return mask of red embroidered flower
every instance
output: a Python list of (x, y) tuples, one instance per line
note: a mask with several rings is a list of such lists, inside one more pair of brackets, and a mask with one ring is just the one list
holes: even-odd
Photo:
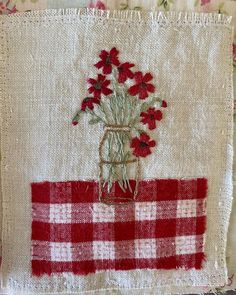
[(93, 1), (90, 2), (88, 7), (91, 8), (95, 8), (103, 10), (107, 9), (106, 8), (106, 7), (104, 3), (101, 1), (99, 0), (95, 3), (93, 3)]
[(92, 97), (86, 97), (82, 102), (81, 106), (81, 110), (83, 111), (87, 110), (85, 109), (88, 108), (92, 110), (94, 109), (94, 104), (99, 104), (100, 102), (98, 98)]
[(99, 98), (101, 97), (101, 94), (108, 95), (109, 95), (114, 92), (111, 89), (107, 88), (109, 86), (110, 82), (109, 80), (106, 80), (106, 77), (100, 74), (98, 74), (97, 80), (92, 78), (88, 79), (88, 83), (92, 85), (91, 86), (88, 90), (90, 94), (94, 93), (94, 97)]
[(211, 0), (201, 0), (201, 4), (202, 6), (207, 4), (211, 2)]
[(138, 93), (140, 99), (144, 99), (148, 97), (148, 92), (153, 93), (154, 93), (155, 89), (154, 85), (150, 83), (147, 82), (150, 82), (153, 78), (153, 77), (150, 73), (146, 73), (144, 76), (141, 71), (134, 73), (134, 77), (136, 84), (132, 86), (128, 89), (129, 94), (133, 96), (137, 95)]
[(118, 67), (118, 74), (119, 72), (118, 78), (118, 82), (120, 83), (124, 83), (128, 78), (133, 79), (134, 75), (134, 73), (129, 69), (135, 66), (133, 65), (135, 64), (128, 63), (130, 62), (126, 62), (122, 64)]
[(110, 74), (112, 71), (112, 65), (119, 66), (120, 64), (119, 59), (118, 61), (118, 56), (119, 52), (114, 46), (110, 51), (110, 52), (103, 50), (102, 50), (100, 55), (98, 56), (102, 59), (96, 64), (95, 63), (95, 67), (99, 68), (97, 69), (103, 68), (103, 74)]
[(148, 124), (148, 128), (151, 130), (155, 129), (156, 127), (156, 121), (160, 121), (162, 118), (162, 112), (159, 110), (154, 109), (156, 108), (151, 108), (151, 107), (146, 111), (148, 112), (143, 112), (139, 115), (142, 117), (143, 117), (141, 121), (143, 124)]
[(151, 154), (151, 149), (149, 148), (156, 146), (156, 142), (154, 140), (150, 140), (150, 138), (146, 133), (142, 133), (139, 138), (137, 137), (133, 138), (131, 144), (131, 148), (133, 148), (133, 155), (135, 155), (137, 157), (145, 157)]
[(161, 107), (166, 108), (167, 106), (167, 102), (164, 100), (163, 99), (161, 106)]

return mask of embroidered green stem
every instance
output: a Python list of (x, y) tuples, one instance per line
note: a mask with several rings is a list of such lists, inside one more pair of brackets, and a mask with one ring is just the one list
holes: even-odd
[(116, 182), (117, 180), (120, 186), (123, 191), (128, 188), (132, 191), (129, 181), (127, 165), (128, 162), (132, 163), (133, 161), (131, 158), (131, 153), (128, 151), (126, 149), (130, 140), (129, 134), (128, 136), (129, 131), (125, 130), (107, 129), (107, 150), (102, 151), (103, 156), (106, 160), (102, 159), (103, 164), (108, 165), (108, 172), (104, 180), (103, 184), (104, 188), (107, 184), (109, 193), (115, 180)]
[(170, 8), (171, 4), (175, 3), (172, 1), (174, 0), (158, 0), (157, 3), (158, 7), (159, 7), (163, 6), (166, 11), (168, 11)]
[(104, 177), (103, 187), (108, 186), (109, 193), (115, 180), (117, 181), (123, 191), (128, 188), (131, 190), (129, 179), (127, 164), (132, 158), (132, 155), (130, 151), (131, 131), (135, 131), (139, 135), (145, 131), (138, 127), (140, 120), (140, 113), (145, 111), (156, 103), (158, 103), (160, 108), (162, 100), (156, 96), (148, 101), (138, 100), (128, 94), (128, 90), (126, 85), (117, 83), (117, 77), (118, 73), (117, 69), (113, 69), (111, 76), (111, 81), (113, 92), (107, 99), (107, 104), (101, 98), (100, 105), (95, 106), (93, 110), (87, 108), (86, 110), (92, 117), (89, 123), (94, 124), (101, 122), (106, 126), (113, 126), (114, 128), (118, 126), (126, 126), (129, 128), (129, 132), (122, 130), (112, 130), (107, 137), (106, 151), (103, 151), (103, 155), (106, 159), (107, 172)]
[(86, 108), (86, 112), (90, 114), (92, 117), (90, 121), (89, 120), (89, 124), (95, 124), (100, 122), (104, 122), (102, 123), (106, 124), (106, 121), (100, 116), (96, 114), (94, 110), (93, 111), (88, 108)]
[[(132, 200), (136, 197), (138, 189), (138, 184), (140, 169), (140, 157), (144, 158), (152, 153), (152, 148), (156, 147), (156, 141), (149, 136), (149, 130), (154, 130), (157, 126), (157, 122), (162, 120), (162, 111), (158, 108), (167, 108), (167, 102), (166, 101), (154, 96), (155, 90), (152, 73), (148, 72), (137, 71), (134, 64), (128, 61), (122, 62), (119, 58), (119, 51), (114, 46), (110, 51), (102, 50), (99, 55), (100, 60), (94, 65), (99, 71), (96, 78), (88, 78), (88, 95), (81, 101), (81, 109), (73, 118), (72, 124), (76, 126), (82, 113), (89, 115), (89, 124), (93, 125), (99, 123), (103, 125), (105, 130), (99, 146), (99, 197), (101, 201), (105, 198), (101, 191), (105, 188), (109, 192), (113, 189), (113, 185), (117, 182), (123, 191), (132, 190), (130, 183), (131, 178), (136, 180)], [(173, 0), (158, 0), (160, 5), (166, 8)], [(123, 9), (127, 9), (128, 5), (128, 1), (123, 5)], [(137, 5), (134, 9), (141, 9)], [(132, 163), (136, 166), (131, 167)]]

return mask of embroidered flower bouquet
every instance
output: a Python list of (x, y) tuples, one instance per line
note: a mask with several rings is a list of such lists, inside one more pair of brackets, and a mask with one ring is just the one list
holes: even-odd
[[(119, 52), (115, 47), (109, 51), (101, 50), (100, 59), (94, 66), (103, 72), (98, 74), (96, 79), (92, 78), (87, 79), (89, 85), (88, 92), (89, 94), (82, 102), (81, 108), (73, 119), (73, 124), (77, 125), (81, 114), (85, 113), (91, 117), (89, 123), (94, 124), (100, 123), (104, 125), (105, 131), (99, 147), (100, 165), (99, 163), (100, 175), (99, 195), (101, 201), (111, 204), (129, 202), (134, 200), (138, 193), (138, 189), (140, 165), (139, 158), (146, 157), (151, 154), (152, 150), (156, 145), (156, 141), (151, 138), (148, 131), (156, 129), (157, 125), (157, 121), (161, 121), (163, 116), (161, 109), (167, 107), (167, 103), (154, 95), (155, 87), (151, 82), (153, 79), (152, 73), (133, 72), (135, 64), (128, 62), (121, 63), (119, 59)], [(117, 187), (120, 192), (119, 196), (116, 195)]]

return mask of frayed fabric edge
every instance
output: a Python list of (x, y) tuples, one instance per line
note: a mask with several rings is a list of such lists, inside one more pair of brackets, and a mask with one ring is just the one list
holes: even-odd
[(14, 21), (23, 21), (32, 20), (32, 18), (38, 18), (42, 18), (41, 21), (43, 21), (45, 17), (66, 17), (73, 18), (73, 16), (80, 17), (98, 18), (100, 21), (108, 19), (119, 20), (124, 20), (145, 22), (150, 21), (156, 22), (160, 24), (179, 25), (197, 25), (201, 26), (212, 25), (230, 25), (232, 17), (221, 14), (213, 13), (187, 12), (181, 12), (171, 11), (167, 12), (161, 11), (141, 11), (129, 10), (125, 11), (119, 10), (101, 10), (92, 8), (67, 8), (65, 9), (49, 9), (36, 11), (24, 12), (1, 16), (0, 19), (3, 22), (7, 20)]

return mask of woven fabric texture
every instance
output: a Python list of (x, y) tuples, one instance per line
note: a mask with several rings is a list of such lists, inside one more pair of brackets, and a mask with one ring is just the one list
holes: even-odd
[[(94, 182), (67, 182), (53, 183), (45, 182), (32, 184), (32, 207), (33, 211), (32, 234), (32, 270), (34, 275), (38, 275), (67, 272), (83, 275), (103, 270), (156, 269), (201, 268), (204, 260), (204, 236), (206, 221), (205, 205), (207, 190), (207, 183), (205, 179), (179, 181), (175, 180), (143, 181), (140, 185), (138, 200), (130, 205), (120, 206), (110, 206), (98, 202), (98, 184)], [(123, 195), (123, 191), (117, 186), (116, 195)]]
[[(14, 294), (29, 291), (37, 293), (119, 289), (123, 291), (134, 288), (145, 289), (158, 287), (162, 295), (168, 293), (171, 287), (202, 286), (217, 286), (227, 282), (227, 272), (225, 258), (226, 236), (231, 205), (232, 191), (232, 55), (232, 29), (230, 25), (230, 18), (212, 14), (179, 13), (102, 12), (82, 9), (80, 10), (57, 10), (29, 13), (1, 18), (1, 69), (3, 74), (0, 78), (1, 94), (1, 134), (3, 210), (3, 285)], [(30, 184), (46, 181), (55, 182), (98, 180), (98, 156), (99, 142), (103, 134), (103, 129), (96, 126), (90, 126), (84, 116), (80, 128), (72, 128), (71, 119), (86, 93), (85, 83), (87, 78), (96, 75), (96, 69), (92, 65), (96, 62), (95, 58), (103, 48), (109, 50), (114, 46), (122, 52), (122, 58), (139, 65), (140, 70), (153, 73), (157, 95), (168, 101), (168, 117), (155, 132), (158, 139), (158, 145), (149, 158), (141, 161), (141, 178), (145, 180), (154, 179), (189, 179), (204, 178), (208, 180), (207, 215), (207, 227), (205, 241), (205, 249), (206, 259), (201, 270), (191, 269), (163, 270), (118, 270), (104, 271), (88, 276), (81, 276), (63, 273), (51, 276), (33, 277), (31, 267), (31, 193)]]

